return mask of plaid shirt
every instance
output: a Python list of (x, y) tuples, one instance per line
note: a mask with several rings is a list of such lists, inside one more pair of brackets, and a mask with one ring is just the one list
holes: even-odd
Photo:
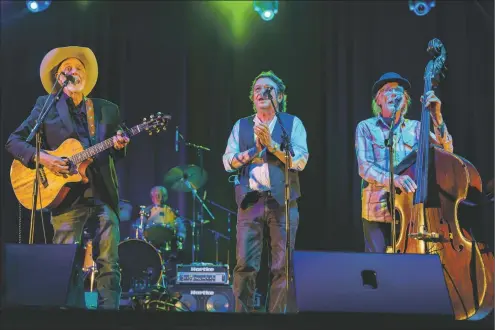
[[(362, 218), (370, 221), (385, 222), (391, 222), (392, 219), (387, 207), (387, 193), (389, 185), (389, 157), (388, 148), (385, 142), (389, 135), (389, 128), (380, 115), (360, 122), (357, 126), (355, 138), (355, 147), (357, 158), (359, 171), (359, 175), (363, 178), (361, 195), (362, 203)], [(401, 120), (393, 129), (395, 149), (394, 156), (394, 166), (398, 165), (405, 157), (415, 149), (417, 149), (421, 126), (419, 121), (406, 119), (402, 118)], [(444, 122), (441, 129), (434, 124), (434, 134), (430, 131), (430, 142), (441, 146), (449, 152), (453, 152), (453, 144), (451, 135), (448, 132)], [(399, 177), (394, 173), (394, 178)]]

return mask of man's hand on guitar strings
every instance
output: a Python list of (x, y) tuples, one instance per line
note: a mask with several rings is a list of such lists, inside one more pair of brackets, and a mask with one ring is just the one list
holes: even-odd
[(117, 133), (117, 135), (113, 137), (113, 145), (116, 150), (120, 150), (126, 146), (130, 141), (129, 137), (123, 134), (122, 130), (118, 130)]
[(58, 176), (62, 176), (66, 177), (69, 173), (69, 166), (68, 161), (69, 160), (58, 157), (49, 154), (44, 152), (40, 152), (40, 164), (47, 168), (48, 169), (53, 173)]

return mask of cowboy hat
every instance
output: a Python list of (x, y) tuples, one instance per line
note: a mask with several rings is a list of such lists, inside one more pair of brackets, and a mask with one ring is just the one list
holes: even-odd
[(388, 72), (384, 74), (374, 83), (372, 90), (372, 94), (375, 95), (381, 87), (383, 87), (386, 83), (391, 82), (396, 82), (405, 89), (407, 90), (411, 88), (411, 85), (409, 81), (398, 74), (394, 72)]
[(95, 56), (92, 50), (86, 47), (72, 46), (67, 46), (53, 49), (45, 55), (40, 66), (40, 76), (42, 84), (47, 93), (52, 93), (52, 88), (55, 82), (55, 74), (54, 70), (56, 70), (60, 64), (60, 63), (69, 58), (76, 58), (82, 62), (86, 71), (86, 81), (84, 89), (82, 92), (86, 97), (90, 93), (96, 84), (98, 76), (98, 64)]

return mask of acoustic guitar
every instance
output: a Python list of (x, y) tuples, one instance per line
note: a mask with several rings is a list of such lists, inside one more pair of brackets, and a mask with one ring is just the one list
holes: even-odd
[[(113, 137), (101, 142), (86, 149), (83, 146), (78, 140), (71, 138), (67, 139), (55, 150), (45, 152), (51, 155), (63, 158), (68, 159), (70, 175), (58, 176), (48, 170), (44, 170), (44, 168), (40, 163), (39, 170), (39, 188), (37, 206), (37, 210), (49, 210), (57, 207), (65, 198), (70, 190), (70, 186), (78, 182), (87, 183), (89, 180), (85, 173), (87, 168), (93, 160), (93, 157), (106, 150), (113, 147)], [(16, 197), (22, 206), (29, 210), (33, 210), (33, 196), (34, 182), (36, 178), (36, 170), (27, 167), (18, 160), (14, 160), (11, 166), (10, 173), (11, 183)], [(149, 119), (144, 118), (142, 123), (135, 126), (129, 129), (125, 129), (125, 134), (130, 137), (138, 134), (142, 132), (146, 132), (150, 135), (166, 130), (167, 125), (171, 118), (171, 115), (164, 115), (159, 112), (155, 115), (150, 115)]]

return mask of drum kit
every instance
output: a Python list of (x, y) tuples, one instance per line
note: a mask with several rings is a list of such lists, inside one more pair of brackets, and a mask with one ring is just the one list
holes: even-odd
[[(161, 292), (161, 296), (168, 297), (166, 304), (171, 306), (170, 296), (166, 294), (168, 285), (174, 285), (175, 277), (175, 267), (184, 261), (185, 238), (188, 226), (191, 228), (191, 260), (193, 265), (207, 265), (220, 264), (219, 251), (219, 239), (230, 241), (230, 237), (212, 229), (206, 229), (213, 235), (215, 242), (215, 263), (197, 262), (203, 230), (203, 226), (215, 219), (206, 202), (227, 212), (228, 226), (230, 233), (230, 216), (235, 213), (212, 201), (200, 197), (198, 191), (207, 183), (207, 172), (195, 165), (186, 165), (172, 168), (165, 176), (165, 186), (174, 191), (192, 193), (193, 201), (193, 218), (191, 219), (180, 215), (178, 211), (166, 205), (157, 212), (151, 214), (151, 207), (139, 206), (139, 218), (133, 222), (131, 235), (118, 244), (122, 294), (131, 300), (142, 302), (148, 300), (151, 293)], [(86, 240), (86, 255), (83, 270), (88, 278), (90, 274), (90, 287), (93, 292), (94, 275), (97, 271), (96, 266), (92, 258), (92, 251), (91, 240)], [(196, 216), (195, 203), (198, 203), (209, 216), (210, 220), (203, 219), (202, 212)], [(130, 215), (130, 202), (121, 200), (120, 207)], [(227, 251), (227, 265), (230, 255)]]

